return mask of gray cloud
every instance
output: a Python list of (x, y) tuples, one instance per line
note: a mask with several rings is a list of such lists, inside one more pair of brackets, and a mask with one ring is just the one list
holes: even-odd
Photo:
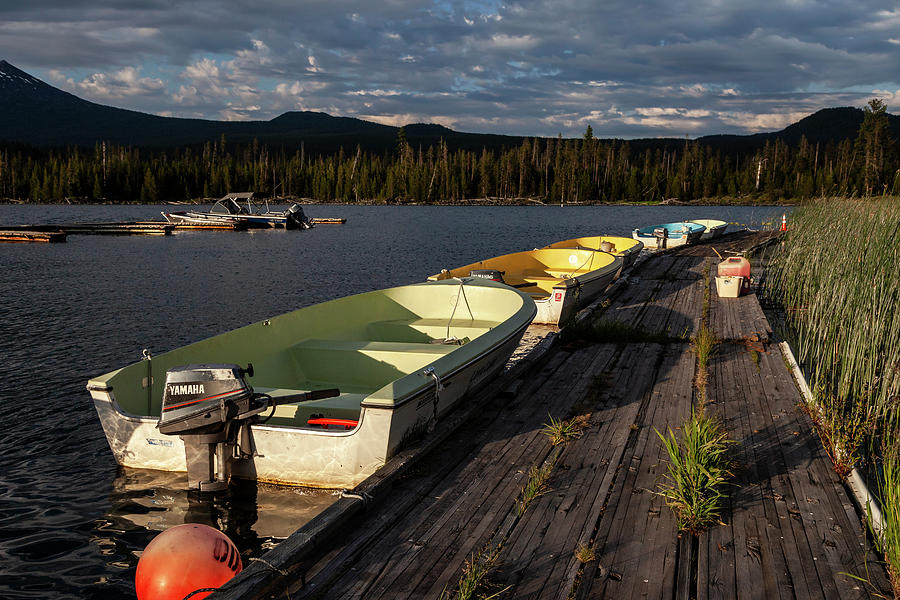
[(160, 114), (218, 119), (269, 119), (287, 110), (316, 110), (390, 123), (437, 122), (459, 130), (516, 134), (579, 136), (590, 123), (598, 136), (635, 137), (744, 133), (778, 129), (825, 106), (861, 105), (874, 96), (896, 101), (900, 87), (900, 12), (893, 3), (872, 0), (855, 3), (800, 0), (730, 3), (723, 0), (640, 1), (610, 0), (523, 0), (519, 2), (392, 0), (372, 4), (346, 1), (242, 0), (225, 3), (208, 0), (70, 1), (39, 0), (0, 8), (0, 56), (39, 77), (90, 100)]

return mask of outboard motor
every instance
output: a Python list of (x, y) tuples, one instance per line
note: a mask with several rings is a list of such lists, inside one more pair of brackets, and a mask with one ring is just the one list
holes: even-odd
[(663, 249), (667, 247), (668, 230), (663, 227), (654, 228), (653, 233), (656, 238), (657, 245), (657, 249)]
[[(172, 368), (167, 371), (162, 406), (162, 413), (157, 426), (162, 434), (179, 435), (184, 442), (189, 484), (189, 488), (205, 492), (219, 491), (227, 488), (230, 478), (232, 460), (251, 458), (249, 427), (260, 413), (276, 404), (268, 395), (254, 393), (243, 377), (253, 377), (252, 363), (245, 369), (233, 364), (197, 364)], [(335, 396), (341, 393), (336, 388), (277, 398), (277, 404), (289, 403)]]
[(314, 225), (305, 214), (302, 207), (298, 204), (294, 202), (284, 213), (284, 215), (287, 219), (287, 228), (298, 229), (308, 229)]
[(491, 269), (477, 269), (469, 271), (469, 276), (482, 278), (497, 282), (504, 283), (503, 276), (502, 278), (503, 272), (502, 271)]

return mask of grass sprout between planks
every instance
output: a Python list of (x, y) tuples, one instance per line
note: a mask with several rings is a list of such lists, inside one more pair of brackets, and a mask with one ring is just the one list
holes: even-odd
[(679, 530), (697, 534), (720, 522), (726, 496), (723, 489), (731, 475), (731, 462), (728, 456), (728, 448), (731, 443), (719, 420), (710, 414), (701, 406), (693, 411), (692, 416), (682, 426), (680, 439), (670, 427), (666, 435), (656, 430), (666, 450), (669, 461), (666, 474), (666, 483), (662, 484), (659, 493), (674, 512)]

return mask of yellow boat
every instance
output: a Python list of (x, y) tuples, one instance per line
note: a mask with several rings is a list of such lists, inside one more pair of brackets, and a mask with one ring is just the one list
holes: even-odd
[(645, 246), (641, 241), (626, 237), (610, 236), (589, 236), (566, 240), (547, 245), (546, 248), (582, 249), (607, 252), (622, 258), (624, 263), (623, 268), (629, 268)]
[(563, 324), (575, 315), (576, 311), (604, 292), (623, 267), (623, 258), (606, 252), (579, 249), (545, 248), (499, 256), (450, 270), (445, 269), (428, 279), (435, 280), (472, 276), (482, 277), (502, 282), (526, 293), (533, 299), (537, 308), (534, 323)]

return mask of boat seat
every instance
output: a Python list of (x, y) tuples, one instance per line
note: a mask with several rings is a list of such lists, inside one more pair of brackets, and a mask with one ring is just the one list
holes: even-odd
[[(364, 393), (342, 393), (340, 395), (328, 398), (279, 405), (275, 407), (273, 415), (266, 423), (270, 425), (291, 426), (306, 426), (308, 419), (315, 415), (322, 415), (332, 418), (359, 420), (361, 402), (369, 395)], [(254, 391), (267, 394), (274, 399), (286, 396), (305, 393), (310, 390), (282, 388), (254, 387)], [(322, 389), (330, 387), (326, 384), (315, 388)]]
[(450, 353), (459, 346), (414, 342), (406, 342), (359, 340), (311, 339), (293, 345), (293, 349), (332, 350), (363, 352), (370, 354), (395, 353), (420, 353), (441, 355)]
[(358, 386), (367, 389), (377, 389), (397, 379), (424, 367), (459, 348), (459, 346), (427, 343), (359, 340), (309, 339), (293, 345), (289, 351), (297, 367), (303, 372), (303, 380), (316, 381), (339, 382), (349, 386)]
[[(373, 339), (383, 341), (402, 341), (427, 343), (432, 340), (448, 337), (448, 320), (444, 318), (422, 318), (420, 319), (403, 319), (372, 322), (367, 327), (367, 332)], [(466, 337), (473, 339), (489, 331), (497, 325), (496, 321), (456, 318), (449, 322), (449, 336), (454, 336), (460, 339)]]

